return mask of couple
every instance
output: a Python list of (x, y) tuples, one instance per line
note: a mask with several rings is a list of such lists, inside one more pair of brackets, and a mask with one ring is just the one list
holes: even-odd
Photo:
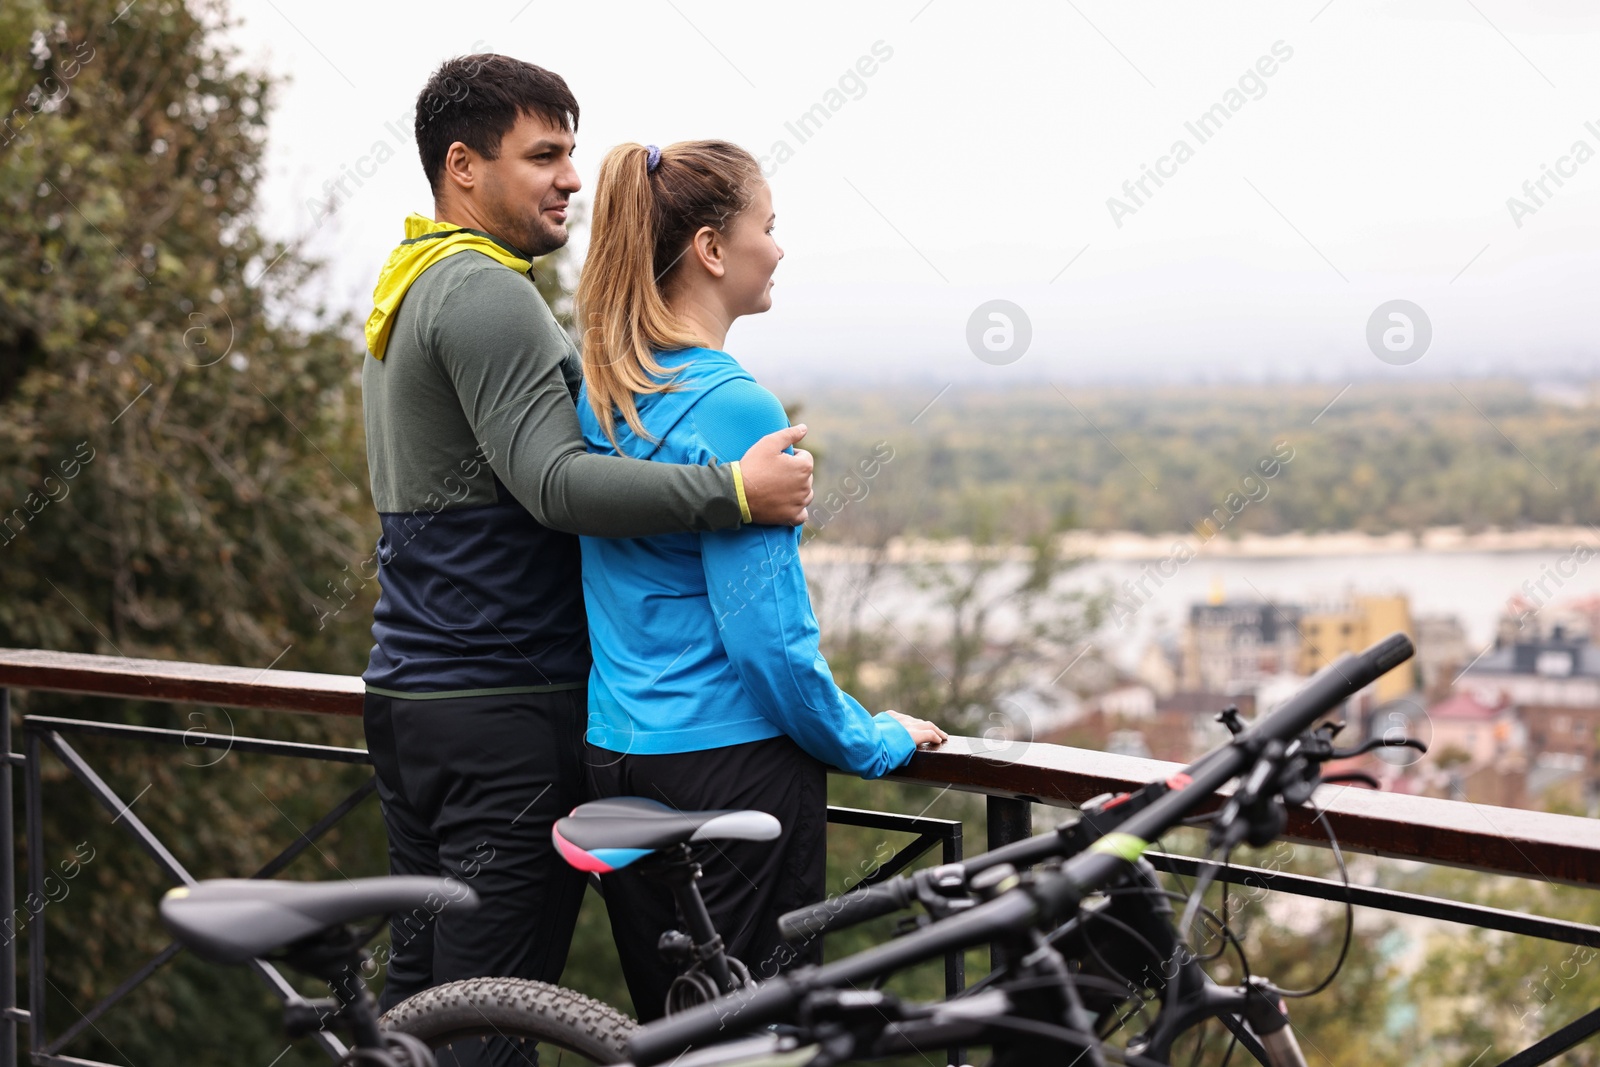
[[(734, 319), (767, 310), (777, 261), (771, 192), (749, 152), (721, 141), (615, 147), (601, 163), (590, 250), (577, 295), (581, 358), (530, 280), (530, 259), (565, 245), (567, 204), (581, 186), (571, 160), (579, 108), (561, 77), (510, 57), (483, 54), (445, 62), (423, 90), (415, 124), (419, 153), (436, 202), (433, 221), (414, 215), (380, 276), (367, 332), (363, 398), (373, 496), (383, 527), (364, 720), (396, 874), (449, 875), (469, 881), (483, 901), (476, 911), (393, 925), (384, 1007), (439, 982), (490, 974), (559, 981), (585, 882), (554, 850), (550, 826), (583, 799), (632, 794), (686, 809), (733, 807), (770, 811), (785, 828), (772, 845), (733, 844), (708, 863), (702, 891), (731, 951), (757, 971), (779, 952), (775, 916), (824, 896), (825, 763), (875, 778), (946, 735), (933, 724), (889, 711), (874, 717), (838, 688), (818, 651), (818, 632), (796, 550), (811, 493), (809, 455), (792, 450), (806, 428), (789, 427), (782, 407), (723, 347)], [(668, 891), (624, 870), (606, 877), (607, 906), (637, 1013), (658, 1016), (673, 971), (656, 956), (658, 935), (677, 924)]]

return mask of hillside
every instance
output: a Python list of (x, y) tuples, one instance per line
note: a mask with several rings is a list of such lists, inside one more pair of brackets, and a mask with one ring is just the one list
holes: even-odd
[[(1356, 530), (1375, 534), (1456, 525), (1470, 531), (1540, 524), (1591, 524), (1600, 518), (1600, 421), (1592, 409), (1544, 401), (1525, 383), (1475, 381), (1467, 383), (1355, 384), (1329, 408), (1338, 386), (1190, 386), (1158, 390), (1058, 389), (1045, 384), (1001, 391), (954, 386), (929, 404), (937, 389), (817, 389), (782, 396), (813, 430), (806, 444), (819, 454), (817, 496), (837, 495), (829, 537), (856, 540), (892, 533), (1018, 540), (1056, 523), (1096, 531), (1188, 531), (1207, 519), (1230, 534)], [(876, 454), (893, 454), (869, 480), (858, 469)]]

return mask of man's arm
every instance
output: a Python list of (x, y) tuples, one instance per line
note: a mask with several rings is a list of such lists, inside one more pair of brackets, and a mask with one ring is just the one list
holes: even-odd
[[(670, 464), (588, 454), (560, 365), (569, 343), (528, 280), (503, 267), (487, 265), (472, 272), (444, 297), (432, 326), (432, 351), (454, 389), (495, 474), (540, 524), (567, 532), (605, 537), (635, 537), (671, 532), (736, 528), (742, 521), (803, 523), (805, 502), (809, 502), (809, 455), (802, 471), (791, 455), (787, 465), (764, 461), (783, 450), (790, 440), (762, 442), (766, 448), (742, 462), (737, 476), (732, 464), (701, 466)], [(738, 475), (743, 475), (743, 507)], [(804, 481), (803, 496), (795, 487)]]

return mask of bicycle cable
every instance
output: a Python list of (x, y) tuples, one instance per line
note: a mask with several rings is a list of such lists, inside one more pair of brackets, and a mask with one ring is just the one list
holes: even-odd
[(1219, 1067), (1227, 1067), (1233, 1053), (1238, 1044), (1239, 1034), (1237, 1030), (1230, 1030), (1231, 1037), (1228, 1045), (1220, 1062)]
[[(1220, 927), (1234, 943), (1238, 954), (1241, 970), (1241, 982), (1248, 983), (1251, 977), (1251, 970), (1241, 937), (1233, 931), (1229, 923), (1228, 908), (1229, 894), (1228, 883), (1224, 881), (1222, 899), (1222, 916), (1220, 920)], [(1223, 867), (1224, 873), (1231, 862), (1231, 852), (1224, 856)], [(1222, 956), (1222, 950), (1218, 949), (1217, 957)]]
[[(1217, 952), (1206, 956), (1194, 956), (1195, 962), (1210, 962), (1220, 957), (1231, 944), (1239, 958), (1241, 967), (1248, 981), (1249, 970), (1242, 943), (1238, 936), (1222, 922), (1211, 908), (1202, 904), (1200, 911), (1202, 917), (1210, 919), (1215, 925), (1222, 944)], [(1091, 919), (1101, 919), (1119, 927), (1141, 942), (1154, 961), (1164, 962), (1162, 955), (1155, 946), (1121, 919), (1103, 912), (1092, 912), (1085, 916)], [(1189, 898), (1173, 890), (1136, 887), (1129, 886), (1110, 890), (1105, 895), (1157, 894), (1178, 902), (1184, 902)]]
[(1207, 851), (1200, 861), (1201, 868), (1196, 877), (1194, 887), (1189, 894), (1177, 931), (1181, 944), (1188, 948), (1192, 956), (1198, 958), (1199, 954), (1189, 945), (1191, 924), (1204, 893), (1215, 879), (1218, 873), (1226, 863), (1228, 852), (1224, 853), (1223, 865), (1216, 864), (1214, 858), (1218, 850), (1213, 848)]
[(1349, 892), (1350, 886), (1349, 872), (1332, 826), (1327, 819), (1325, 810), (1312, 804), (1317, 813), (1316, 820), (1322, 824), (1327, 834), (1340, 874), (1345, 893), (1346, 926), (1341, 949), (1332, 969), (1323, 981), (1307, 990), (1278, 990), (1281, 996), (1288, 998), (1302, 998), (1312, 996), (1326, 989), (1336, 978), (1346, 961), (1353, 937), (1353, 902)]
[[(1230, 944), (1237, 953), (1245, 981), (1249, 978), (1249, 968), (1241, 938), (1231, 928), (1226, 921), (1208, 906), (1201, 904), (1199, 917), (1210, 920), (1214, 925), (1218, 936), (1222, 943), (1217, 951), (1207, 955), (1195, 957), (1195, 962), (1202, 963), (1212, 962), (1222, 957)], [(1181, 903), (1187, 902), (1188, 896), (1172, 890), (1141, 890), (1134, 887), (1126, 887), (1110, 891), (1107, 895), (1121, 895), (1139, 892), (1157, 892), (1171, 900)]]

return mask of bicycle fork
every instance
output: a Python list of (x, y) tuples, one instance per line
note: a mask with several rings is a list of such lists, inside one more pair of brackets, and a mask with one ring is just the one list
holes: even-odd
[(1295, 1036), (1281, 994), (1269, 981), (1254, 975), (1245, 986), (1223, 987), (1208, 983), (1190, 990), (1186, 996), (1165, 1006), (1151, 1029), (1128, 1044), (1128, 1053), (1169, 1062), (1173, 1044), (1180, 1035), (1209, 1018), (1222, 1018), (1247, 1047), (1251, 1044), (1240, 1031), (1240, 1022), (1246, 1023), (1260, 1046), (1258, 1057), (1269, 1067), (1308, 1067)]
[(1269, 1067), (1307, 1067), (1306, 1061), (1295, 1037), (1283, 998), (1270, 982), (1253, 976), (1246, 987), (1243, 1017), (1260, 1040), (1269, 1062)]

